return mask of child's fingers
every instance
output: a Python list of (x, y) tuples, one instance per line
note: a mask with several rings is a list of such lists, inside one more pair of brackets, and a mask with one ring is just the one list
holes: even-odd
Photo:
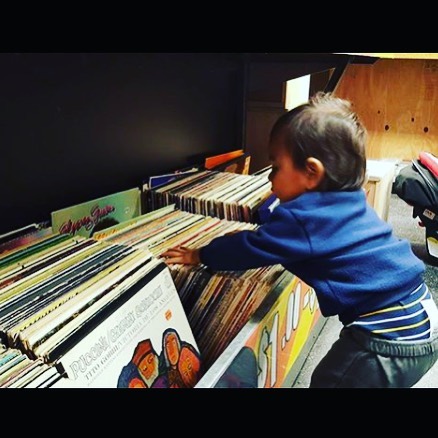
[(170, 264), (175, 264), (179, 263), (183, 264), (187, 263), (187, 254), (189, 250), (187, 248), (179, 247), (175, 247), (177, 248), (173, 248), (169, 249), (162, 253), (160, 257), (164, 258), (165, 263)]
[(187, 250), (182, 250), (178, 247), (176, 248), (171, 248), (167, 250), (161, 254), (162, 256), (167, 257), (177, 256), (182, 254)]
[(164, 262), (167, 264), (173, 264), (182, 263), (182, 261), (180, 257), (168, 257), (164, 259)]
[(184, 252), (174, 249), (170, 250), (167, 250), (159, 256), (164, 259), (165, 259), (166, 262), (173, 263), (179, 263), (183, 260), (184, 256)]

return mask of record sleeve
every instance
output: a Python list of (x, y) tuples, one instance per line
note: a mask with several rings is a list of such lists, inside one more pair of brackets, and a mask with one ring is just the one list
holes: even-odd
[(141, 264), (147, 263), (150, 257), (145, 253), (137, 251), (130, 254), (125, 258), (111, 265), (74, 289), (56, 300), (52, 300), (38, 313), (33, 313), (29, 319), (24, 321), (19, 325), (10, 330), (10, 337), (15, 333), (18, 335), (22, 343), (26, 345), (28, 350), (34, 345), (38, 345), (47, 335), (56, 331), (57, 328), (64, 325), (70, 320), (74, 320), (74, 315), (79, 313), (89, 306), (108, 290), (112, 289)]
[(37, 388), (42, 386), (50, 379), (55, 376), (59, 375), (59, 374), (55, 367), (44, 363), (40, 360), (41, 365), (38, 374), (29, 381), (24, 383), (23, 387), (28, 388)]
[(140, 215), (140, 190), (138, 187), (128, 190), (110, 195), (86, 202), (55, 211), (51, 213), (52, 228), (55, 233), (74, 235), (81, 235), (85, 237), (90, 237), (93, 233), (117, 224), (131, 219)]
[(178, 170), (171, 173), (151, 176), (148, 178), (148, 182), (143, 184), (143, 190), (156, 188), (160, 186), (182, 178), (188, 175), (199, 172), (200, 169), (197, 167), (191, 167)]
[(97, 231), (93, 233), (93, 239), (100, 240), (105, 239), (111, 236), (119, 235), (130, 231), (155, 220), (175, 210), (175, 204), (170, 204), (170, 205), (154, 211), (142, 215), (127, 221), (121, 223), (105, 229), (101, 231)]
[(0, 238), (0, 255), (24, 245), (30, 244), (43, 237), (48, 236), (52, 234), (52, 227), (45, 227), (39, 224), (32, 224), (27, 226), (2, 235)]
[(193, 387), (199, 379), (201, 370), (201, 361), (198, 349), (168, 268), (164, 267), (136, 293), (122, 305), (111, 313), (96, 327), (61, 357), (59, 364), (76, 387), (114, 388), (119, 387), (165, 388), (178, 387)]
[(245, 154), (243, 149), (240, 149), (232, 151), (225, 153), (207, 157), (205, 158), (204, 167), (207, 169), (211, 169), (222, 164), (229, 162), (229, 161), (241, 156)]

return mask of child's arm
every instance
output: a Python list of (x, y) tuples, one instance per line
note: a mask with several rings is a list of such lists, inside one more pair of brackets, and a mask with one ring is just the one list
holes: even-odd
[(256, 231), (248, 230), (242, 230), (236, 233), (216, 237), (207, 244), (194, 250), (179, 247), (170, 249), (161, 255), (168, 258), (164, 260), (170, 264), (174, 263), (193, 264), (202, 263), (214, 270), (243, 270), (278, 264), (287, 265), (307, 259), (312, 254), (312, 250), (307, 232), (301, 224), (292, 213), (278, 206), (271, 215), (268, 222), (261, 226)]

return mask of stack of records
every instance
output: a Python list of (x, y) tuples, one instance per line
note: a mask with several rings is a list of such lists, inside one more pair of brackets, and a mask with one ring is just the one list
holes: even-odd
[[(193, 387), (199, 378), (201, 366), (199, 352), (168, 267), (148, 251), (78, 236), (51, 234), (42, 237), (28, 244), (5, 251), (0, 257), (0, 337), (10, 351), (20, 355), (16, 360), (26, 367), (44, 367), (54, 364), (67, 378), (53, 386), (96, 387), (134, 386), (151, 387), (160, 374), (159, 387)], [(162, 345), (164, 350), (155, 358), (161, 362), (147, 379), (140, 373), (140, 363), (149, 351), (159, 352)], [(171, 337), (181, 360), (176, 363), (166, 359), (165, 347)]]
[(119, 298), (100, 310), (99, 315), (81, 324), (76, 333), (78, 340), (67, 350), (61, 354), (57, 364), (67, 377), (62, 381), (57, 382), (56, 387), (65, 387), (66, 382), (76, 387), (87, 388), (193, 388), (203, 374), (201, 357), (169, 270), (165, 264), (161, 262), (147, 274), (134, 284)]
[(45, 224), (44, 223), (40, 224), (35, 223), (7, 233), (0, 236), (0, 256), (15, 249), (31, 243), (40, 239), (45, 236), (52, 234), (52, 228)]
[(248, 223), (226, 220), (190, 213), (177, 209), (174, 203), (168, 206), (98, 232), (93, 235), (93, 239), (100, 240), (104, 239), (108, 242), (150, 251), (155, 256), (159, 256), (169, 248), (182, 245), (189, 248), (193, 248), (208, 244), (214, 237), (241, 230), (255, 230), (257, 225)]
[(62, 378), (61, 374), (57, 370), (54, 366), (44, 363), (41, 359), (31, 360), (19, 350), (14, 348), (7, 348), (2, 344), (0, 344), (0, 388), (34, 388), (49, 387)]
[[(211, 365), (246, 323), (272, 288), (278, 277), (284, 272), (284, 268), (278, 265), (241, 272), (213, 272), (205, 266), (184, 266), (179, 264), (171, 266), (172, 276), (197, 342), (206, 368)], [(147, 249), (154, 255), (158, 257), (170, 247), (181, 246), (196, 248), (207, 244), (216, 237), (239, 230), (255, 230), (257, 225), (248, 223), (225, 220), (181, 211), (171, 205), (146, 214), (124, 224), (120, 224), (102, 231), (93, 236), (97, 239), (104, 239), (108, 242)]]
[(152, 259), (150, 253), (81, 237), (71, 237), (67, 235), (52, 234), (32, 243), (3, 254), (0, 258), (0, 335), (4, 343), (11, 347), (17, 348), (26, 353), (32, 358), (42, 357), (49, 363), (57, 358), (56, 352), (72, 334), (79, 320), (96, 313), (104, 302), (108, 302), (128, 288), (160, 262)]
[(174, 203), (178, 209), (189, 212), (228, 220), (257, 223), (256, 211), (272, 193), (271, 184), (268, 178), (268, 172), (263, 172), (258, 175), (244, 175), (225, 172), (211, 171), (205, 170), (163, 185), (153, 189), (144, 188), (143, 197), (146, 211), (152, 211)]
[(268, 178), (270, 174), (272, 171), (272, 165), (269, 165), (257, 171), (252, 174), (254, 176), (259, 176)]
[(181, 290), (185, 293), (186, 299), (182, 298), (185, 308), (189, 311), (187, 315), (202, 355), (203, 361), (207, 368), (211, 366), (248, 321), (274, 287), (277, 280), (284, 272), (284, 268), (278, 265), (268, 267), (234, 272), (218, 272), (208, 275), (208, 270), (204, 267), (194, 267), (184, 266), (179, 268), (177, 281)]

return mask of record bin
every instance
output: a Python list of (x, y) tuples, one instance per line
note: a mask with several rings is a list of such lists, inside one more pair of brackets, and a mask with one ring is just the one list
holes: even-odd
[(198, 382), (195, 388), (268, 388), (291, 387), (296, 379), (308, 354), (327, 320), (321, 314), (314, 290), (296, 276), (286, 271), (277, 285), (266, 298), (260, 307)]
[[(275, 273), (275, 282), (253, 315), (231, 339), (230, 343), (219, 353), (217, 358), (207, 364), (208, 369), (193, 387), (198, 388), (237, 388), (256, 387), (261, 388), (290, 387), (294, 382), (308, 353), (320, 331), (325, 321), (321, 315), (314, 290), (293, 274), (286, 271)], [(101, 335), (99, 330), (95, 330), (84, 338), (84, 343), (76, 349), (80, 354), (86, 350), (82, 347)], [(113, 229), (131, 224), (140, 219), (133, 218), (94, 234), (111, 234)], [(80, 219), (84, 213), (78, 213), (84, 206), (80, 204), (71, 209), (67, 222), (72, 224), (77, 212)], [(175, 316), (179, 313), (181, 317), (180, 326), (184, 325), (189, 326), (187, 312), (177, 312), (174, 308), (171, 315)], [(71, 238), (65, 236), (63, 240), (82, 242), (88, 240), (86, 236)], [(36, 227), (32, 232), (36, 236), (50, 240), (43, 232)], [(159, 345), (161, 332), (152, 335), (153, 345)], [(98, 246), (109, 246), (110, 242), (100, 242)], [(72, 352), (73, 363), (79, 362)], [(223, 327), (229, 333), (236, 333), (229, 328)], [(109, 317), (107, 322), (110, 326), (113, 322)], [(6, 250), (7, 241), (1, 245)], [(186, 332), (184, 338), (185, 342), (189, 337)], [(139, 339), (133, 338), (134, 345)], [(170, 207), (165, 207), (165, 211), (170, 210)], [(106, 200), (98, 199), (105, 204)], [(60, 362), (68, 360), (64, 357)], [(113, 314), (115, 319), (119, 314)], [(188, 213), (183, 214), (187, 216), (192, 216)], [(83, 387), (87, 386), (84, 382)]]

